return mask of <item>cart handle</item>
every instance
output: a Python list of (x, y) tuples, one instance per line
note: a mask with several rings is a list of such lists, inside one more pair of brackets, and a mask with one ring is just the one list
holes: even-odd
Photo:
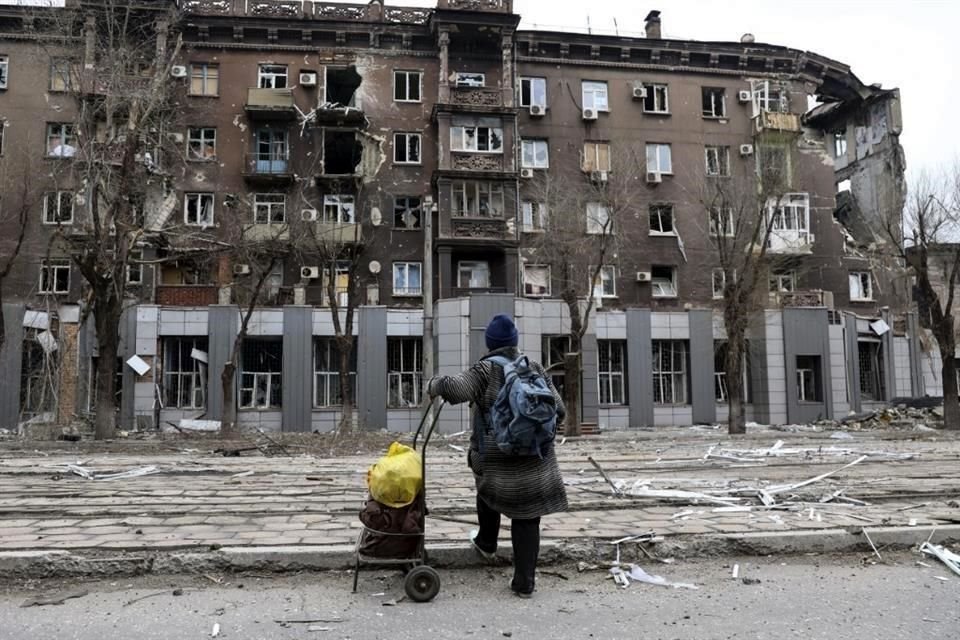
[[(438, 405), (436, 402), (437, 398), (431, 398), (427, 404), (413, 440), (413, 449), (416, 450), (418, 441), (422, 433), (424, 434), (424, 440), (422, 446), (421, 455), (423, 455), (430, 440), (437, 424), (440, 413), (447, 402), (441, 398)], [(433, 415), (433, 419), (428, 429), (424, 433), (424, 428), (433, 408), (436, 403), (436, 412)]]

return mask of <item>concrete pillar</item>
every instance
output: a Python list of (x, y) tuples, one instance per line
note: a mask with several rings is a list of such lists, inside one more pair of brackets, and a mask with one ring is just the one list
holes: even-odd
[(358, 340), (357, 385), (358, 399), (357, 408), (360, 427), (369, 430), (377, 430), (387, 428), (387, 344), (388, 316), (386, 307), (361, 307), (357, 314), (359, 333)]
[(582, 361), (581, 405), (582, 423), (597, 423), (599, 419), (598, 359), (598, 344), (596, 334), (588, 333), (583, 336), (581, 347)]
[(631, 428), (651, 427), (654, 422), (654, 413), (652, 371), (651, 311), (647, 309), (631, 308), (626, 310), (626, 320), (629, 398), (629, 423)]
[(690, 310), (688, 313), (689, 325), (690, 355), (691, 369), (690, 367), (693, 420), (694, 424), (714, 424), (717, 418), (714, 382), (714, 366), (713, 312), (709, 310)]
[(0, 407), (0, 428), (16, 431), (18, 426), (20, 407), (20, 391), (22, 356), (24, 304), (3, 303), (2, 309), (5, 331), (5, 341), (0, 352)]
[(886, 395), (885, 400), (889, 401), (896, 397), (896, 360), (894, 350), (894, 340), (893, 321), (889, 309), (884, 309), (881, 313), (881, 317), (885, 323), (891, 328), (881, 336), (881, 340), (883, 347), (882, 351), (884, 360), (883, 364), (885, 377), (884, 383), (886, 390)]
[(449, 71), (449, 52), (450, 34), (446, 31), (440, 31), (438, 38), (440, 67), (439, 90), (439, 103), (446, 104), (450, 102)]
[(851, 411), (859, 414), (862, 410), (862, 404), (860, 386), (860, 372), (858, 352), (858, 340), (857, 317), (851, 314), (845, 314), (845, 333), (847, 364), (848, 388)]
[(310, 432), (312, 428), (313, 358), (313, 311), (311, 307), (299, 306), (288, 306), (283, 308), (282, 417), (282, 431), (287, 432)]
[[(221, 381), (221, 376), (224, 367), (230, 359), (234, 341), (239, 329), (239, 320), (237, 308), (231, 305), (218, 305), (208, 307), (208, 359), (207, 408), (206, 417), (211, 420), (221, 420), (223, 416), (224, 402)], [(239, 365), (236, 375), (239, 376)]]

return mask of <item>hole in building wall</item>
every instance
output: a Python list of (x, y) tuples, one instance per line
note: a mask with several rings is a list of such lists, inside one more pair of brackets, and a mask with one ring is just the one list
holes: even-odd
[(362, 82), (362, 78), (353, 66), (345, 68), (326, 68), (326, 86), (325, 95), (327, 103), (350, 107), (356, 107), (355, 95)]
[(330, 175), (346, 175), (355, 174), (362, 159), (363, 146), (353, 131), (346, 131), (326, 130), (324, 136), (324, 173)]

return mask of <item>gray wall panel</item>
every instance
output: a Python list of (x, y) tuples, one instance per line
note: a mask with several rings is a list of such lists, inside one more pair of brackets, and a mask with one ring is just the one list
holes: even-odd
[(758, 314), (751, 322), (748, 331), (748, 344), (753, 402), (753, 419), (762, 424), (769, 422), (771, 413), (770, 408), (770, 390), (767, 359), (767, 340), (765, 320), (762, 314)]
[(596, 335), (588, 333), (583, 338), (581, 347), (582, 355), (582, 368), (581, 411), (582, 421), (588, 423), (597, 423), (599, 419), (598, 359), (598, 347)]
[(79, 328), (78, 345), (78, 372), (77, 391), (78, 405), (84, 413), (90, 411), (90, 387), (92, 358), (97, 353), (95, 323), (91, 314)]
[(845, 335), (848, 379), (848, 392), (851, 410), (856, 413), (862, 412), (862, 404), (860, 386), (860, 373), (858, 353), (858, 337), (857, 318), (853, 315), (846, 315)]
[(312, 394), (313, 368), (312, 317), (313, 311), (311, 307), (284, 307), (283, 312), (283, 364), (282, 409), (282, 430), (286, 432), (310, 432), (312, 428)]
[(507, 314), (513, 318), (515, 314), (515, 299), (513, 294), (476, 294), (470, 296), (470, 361), (475, 362), (487, 353), (484, 336), (486, 326), (496, 314)]
[(18, 427), (20, 407), (20, 384), (22, 360), (23, 327), (22, 326), (25, 309), (23, 304), (3, 303), (2, 308), (6, 336), (3, 347), (0, 351), (0, 406), (0, 428), (9, 429), (15, 431)]
[[(833, 403), (832, 380), (830, 369), (829, 323), (827, 309), (787, 308), (783, 310), (784, 349), (786, 369), (787, 411), (789, 421), (796, 423), (808, 423), (831, 416)], [(796, 356), (820, 356), (821, 389), (821, 402), (800, 402), (798, 397)]]
[(360, 427), (369, 430), (377, 430), (387, 428), (387, 343), (388, 316), (386, 307), (363, 307), (358, 310), (359, 333), (358, 356), (358, 412)]
[(921, 397), (925, 395), (925, 388), (921, 365), (923, 354), (922, 356), (919, 334), (920, 329), (918, 319), (916, 313), (911, 312), (907, 314), (907, 328), (909, 344), (911, 387), (913, 397)]
[(654, 422), (652, 368), (651, 310), (632, 308), (626, 311), (628, 364), (629, 406), (629, 424), (631, 428), (651, 427)]
[(125, 362), (136, 353), (137, 314), (136, 307), (129, 307), (123, 310), (120, 325), (119, 356), (123, 362), (122, 369), (122, 394), (120, 410), (119, 423), (122, 428), (129, 429), (134, 429), (135, 385), (138, 377), (136, 372)]
[(893, 320), (888, 309), (881, 312), (882, 318), (890, 328), (881, 338), (883, 346), (883, 364), (885, 376), (886, 397), (885, 400), (889, 401), (897, 396), (896, 389), (896, 361), (894, 347), (894, 341)]
[[(209, 306), (208, 341), (208, 347), (207, 406), (206, 417), (212, 420), (220, 420), (223, 415), (223, 405), (224, 401), (220, 379), (225, 364), (229, 361), (234, 341), (239, 330), (239, 321), (237, 308), (229, 305)], [(239, 376), (239, 367), (236, 375)]]
[(688, 312), (690, 345), (693, 423), (713, 424), (716, 420), (716, 407), (713, 364), (714, 360), (713, 315), (712, 310), (692, 310)]

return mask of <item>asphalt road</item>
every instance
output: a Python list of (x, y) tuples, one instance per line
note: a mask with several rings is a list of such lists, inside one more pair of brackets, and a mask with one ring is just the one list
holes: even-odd
[[(899, 638), (941, 640), (960, 637), (960, 579), (934, 560), (903, 553), (874, 566), (852, 556), (716, 560), (643, 567), (674, 581), (695, 583), (699, 590), (675, 589), (635, 583), (625, 589), (615, 586), (602, 570), (578, 573), (575, 567), (546, 568), (533, 600), (519, 600), (507, 591), (507, 575), (503, 569), (443, 572), (444, 587), (434, 603), (418, 604), (402, 601), (393, 606), (385, 606), (403, 595), (399, 574), (376, 571), (362, 574), (360, 594), (352, 595), (347, 574), (313, 574), (275, 579), (250, 575), (224, 577), (222, 585), (203, 577), (169, 577), (85, 583), (39, 582), (0, 586), (0, 640), (178, 640), (210, 638), (219, 624), (219, 638), (252, 640), (309, 639), (427, 639), (442, 638), (579, 640), (584, 638), (692, 640), (777, 638), (883, 640)], [(79, 588), (90, 592), (59, 605), (21, 607), (25, 600)], [(738, 563), (740, 580), (731, 578), (731, 565)], [(744, 584), (743, 578), (757, 579), (760, 583)], [(283, 621), (318, 620), (310, 623)]]

